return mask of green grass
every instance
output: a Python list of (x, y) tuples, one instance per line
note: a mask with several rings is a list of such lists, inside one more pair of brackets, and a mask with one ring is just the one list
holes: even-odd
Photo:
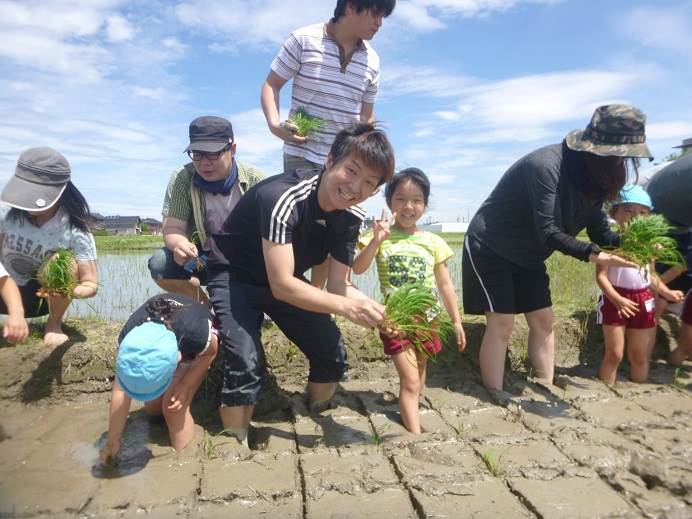
[(155, 235), (111, 235), (107, 236), (94, 236), (98, 252), (112, 252), (135, 251), (152, 251), (163, 246), (163, 237)]
[(309, 135), (315, 131), (322, 129), (326, 124), (324, 120), (309, 114), (303, 109), (299, 108), (288, 121), (292, 123), (298, 128), (298, 135), (303, 137)]

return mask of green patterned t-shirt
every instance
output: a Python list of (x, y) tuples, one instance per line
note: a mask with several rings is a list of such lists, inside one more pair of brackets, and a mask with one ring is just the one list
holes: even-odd
[[(392, 293), (406, 283), (423, 283), (426, 287), (436, 291), (436, 282), (434, 272), (435, 265), (446, 261), (454, 255), (453, 251), (442, 238), (435, 234), (423, 231), (413, 234), (408, 234), (393, 228), (389, 237), (380, 244), (375, 258), (377, 267), (381, 290), (385, 297)], [(373, 235), (372, 231), (368, 231), (360, 237), (359, 247), (364, 248), (372, 239)]]

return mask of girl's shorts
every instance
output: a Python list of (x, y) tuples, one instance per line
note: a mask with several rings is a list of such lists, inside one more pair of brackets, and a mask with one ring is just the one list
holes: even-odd
[(626, 289), (614, 286), (613, 288), (622, 296), (638, 304), (638, 309), (635, 315), (631, 317), (621, 317), (618, 313), (616, 306), (606, 297), (602, 294), (600, 295), (597, 306), (597, 324), (615, 326), (625, 326), (626, 328), (641, 329), (655, 328), (655, 300), (653, 295), (649, 288), (637, 289), (636, 290)]
[[(383, 343), (384, 349), (384, 353), (387, 355), (393, 355), (401, 353), (408, 348), (414, 348), (414, 346), (410, 340), (406, 338), (390, 337), (380, 332), (380, 337)], [(433, 333), (433, 340), (429, 342), (424, 343), (423, 346), (430, 355), (435, 355), (441, 351), (442, 347), (439, 337)]]
[(685, 300), (681, 318), (684, 323), (688, 325), (692, 326), (692, 289), (687, 295)]

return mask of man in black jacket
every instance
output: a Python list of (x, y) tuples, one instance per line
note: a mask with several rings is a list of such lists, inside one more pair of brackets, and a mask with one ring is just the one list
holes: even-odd
[[(502, 389), (506, 352), (515, 314), (524, 313), (529, 326), (529, 357), (538, 376), (552, 382), (554, 366), (553, 312), (545, 261), (556, 250), (581, 260), (608, 266), (633, 266), (622, 258), (601, 251), (598, 245), (616, 245), (620, 237), (610, 230), (602, 206), (604, 201), (614, 199), (627, 180), (626, 158), (652, 157), (645, 143), (645, 116), (639, 109), (625, 105), (607, 105), (597, 109), (586, 129), (571, 131), (562, 143), (539, 149), (522, 158), (509, 169), (472, 219), (464, 243), (462, 272), (464, 309), (467, 314), (486, 314), (487, 324), (480, 351), (481, 374), (484, 385), (491, 389)], [(585, 228), (593, 243), (582, 242), (574, 237)]]

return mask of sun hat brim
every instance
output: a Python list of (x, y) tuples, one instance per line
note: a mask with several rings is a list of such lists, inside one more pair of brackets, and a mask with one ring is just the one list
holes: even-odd
[(171, 384), (174, 376), (172, 374), (169, 379), (165, 381), (163, 385), (152, 391), (145, 393), (138, 393), (132, 390), (125, 384), (120, 376), (116, 372), (116, 377), (119, 384), (128, 396), (135, 400), (142, 401), (152, 401), (164, 394), (167, 389)]
[(67, 181), (63, 184), (42, 184), (23, 179), (15, 175), (9, 181), (5, 186), (0, 196), (0, 200), (17, 209), (28, 211), (41, 211), (49, 209), (59, 200), (67, 185)]
[(588, 139), (584, 139), (584, 130), (573, 130), (566, 136), (565, 141), (569, 148), (576, 151), (583, 151), (595, 154), (601, 156), (611, 156), (641, 158), (647, 158), (653, 161), (653, 156), (646, 144), (642, 143), (632, 144), (598, 144)]

